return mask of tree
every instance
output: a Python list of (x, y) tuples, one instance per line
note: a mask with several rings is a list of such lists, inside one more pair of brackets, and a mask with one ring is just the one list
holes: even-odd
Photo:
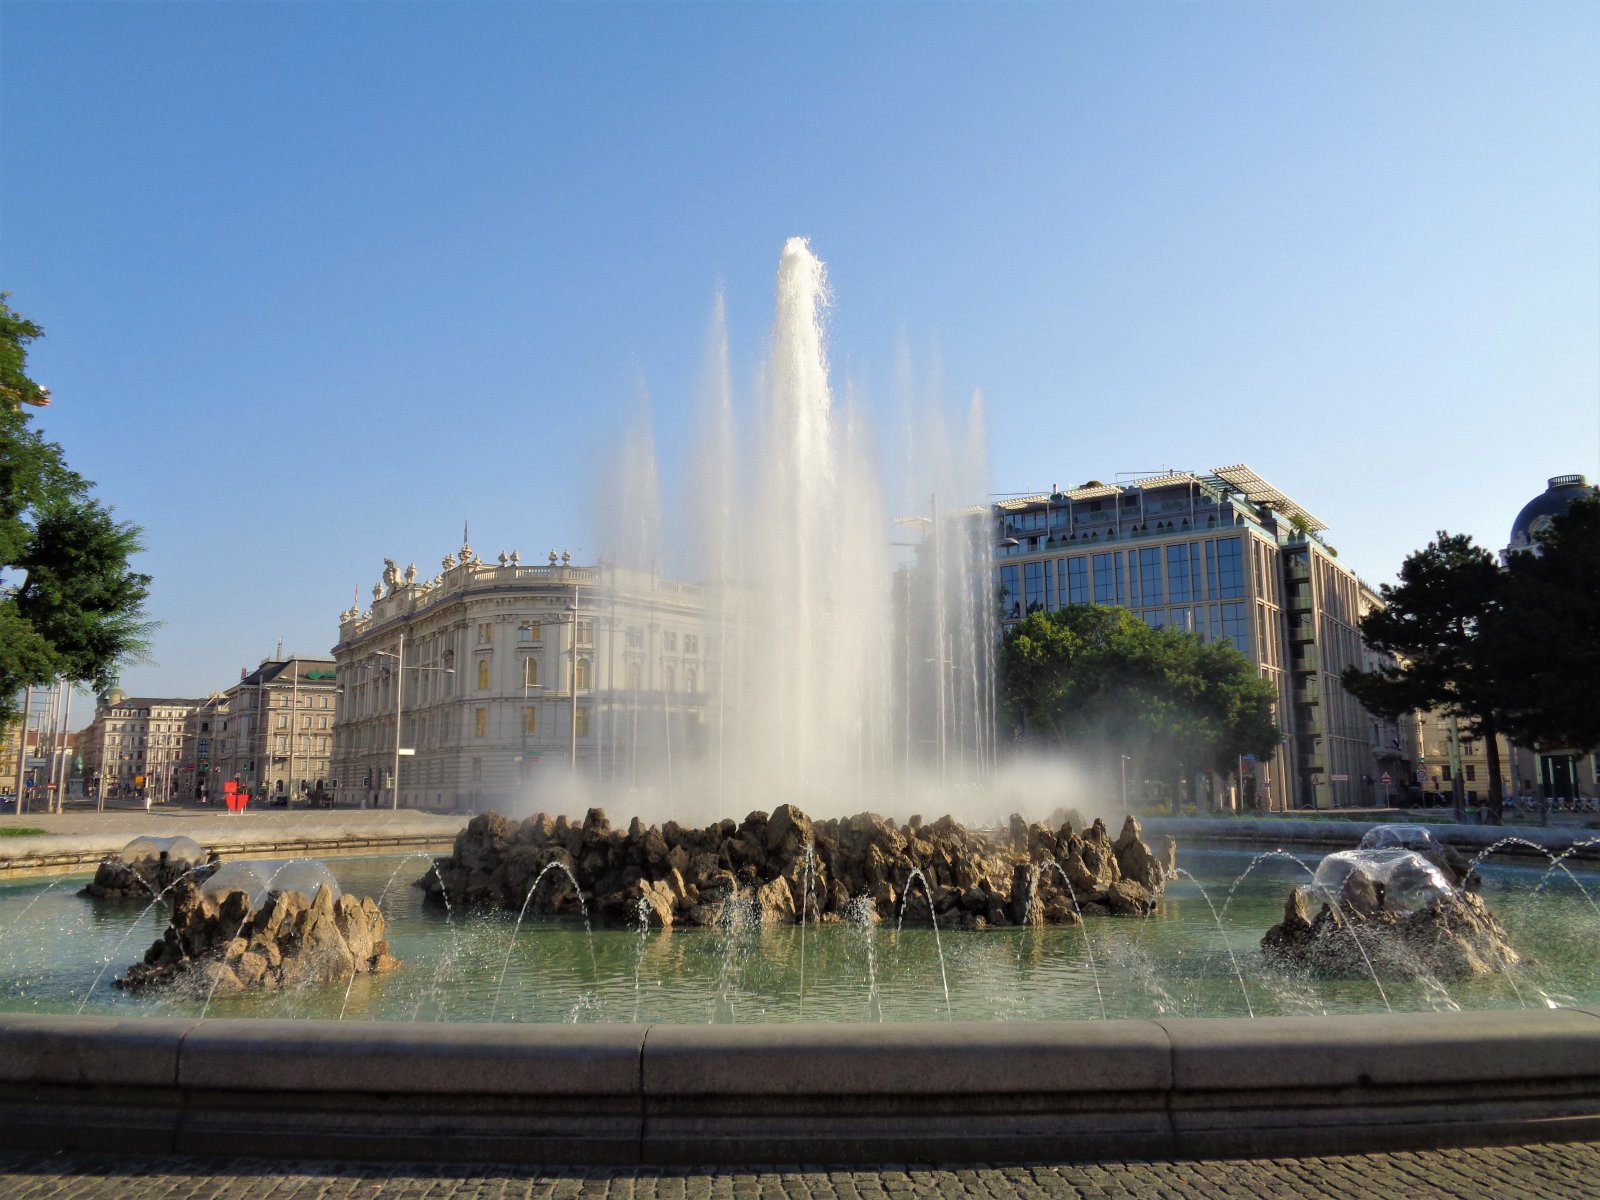
[(1126, 609), (1076, 604), (1058, 612), (1035, 612), (1009, 630), (1001, 649), (1002, 703), (1026, 735), (1102, 761), (1110, 770), (1123, 754), (1145, 763), (1154, 775), (1179, 779), (1186, 770), (1232, 771), (1241, 755), (1269, 756), (1283, 737), (1271, 719), (1277, 690), (1259, 677), (1251, 661), (1227, 643), (1206, 644), (1198, 636), (1172, 628), (1151, 629)]
[(1497, 736), (1502, 731), (1503, 684), (1483, 632), (1504, 604), (1504, 574), (1488, 551), (1474, 544), (1470, 536), (1440, 532), (1433, 543), (1405, 558), (1398, 583), (1378, 588), (1385, 607), (1370, 611), (1360, 622), (1361, 635), (1369, 647), (1393, 659), (1372, 672), (1348, 667), (1340, 678), (1346, 690), (1370, 711), (1393, 720), (1415, 711), (1436, 710), (1465, 723), (1468, 733), (1485, 741), (1489, 772), (1490, 812), (1498, 814), (1504, 789)]
[(67, 466), (62, 450), (31, 428), (32, 414), (25, 410), (49, 403), (49, 392), (26, 375), (27, 346), (43, 332), (9, 307), (7, 294), (0, 293), (0, 729), (17, 716), (17, 695), (24, 688), (58, 680), (108, 687), (119, 663), (143, 651), (151, 627), (142, 612), (150, 579), (129, 569), (129, 557), (141, 548), (139, 529), (116, 521), (108, 508), (90, 496), (91, 484)]
[(1511, 554), (1505, 572), (1503, 603), (1484, 628), (1501, 690), (1504, 729), (1523, 745), (1583, 750), (1600, 745), (1600, 565), (1600, 496), (1579, 499), (1535, 536), (1537, 551)]

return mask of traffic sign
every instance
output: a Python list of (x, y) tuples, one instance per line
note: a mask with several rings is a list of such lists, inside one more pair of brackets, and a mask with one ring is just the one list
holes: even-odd
[(1392, 781), (1390, 774), (1386, 772), (1381, 776), (1381, 783), (1386, 786), (1390, 785)]
[(1350, 779), (1348, 774), (1335, 774), (1330, 776), (1330, 780), (1336, 782), (1346, 782)]

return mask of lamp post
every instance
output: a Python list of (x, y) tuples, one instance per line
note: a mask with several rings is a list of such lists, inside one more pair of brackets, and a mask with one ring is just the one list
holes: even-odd
[(1125, 813), (1128, 811), (1126, 769), (1131, 757), (1123, 753), (1120, 757), (1121, 791), (1122, 806)]

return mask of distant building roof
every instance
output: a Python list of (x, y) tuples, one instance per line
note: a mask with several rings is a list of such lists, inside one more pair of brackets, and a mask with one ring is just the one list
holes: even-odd
[(1546, 490), (1529, 501), (1518, 514), (1512, 525), (1508, 550), (1526, 549), (1534, 544), (1534, 536), (1547, 525), (1553, 517), (1564, 514), (1569, 506), (1582, 496), (1596, 494), (1600, 489), (1589, 486), (1582, 473), (1550, 477)]

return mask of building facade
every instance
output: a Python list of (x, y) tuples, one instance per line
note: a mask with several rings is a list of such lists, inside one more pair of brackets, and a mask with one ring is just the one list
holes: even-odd
[(79, 734), (86, 795), (95, 798), (115, 798), (148, 795), (157, 802), (175, 799), (180, 793), (180, 767), (183, 761), (184, 729), (188, 714), (202, 702), (194, 699), (130, 696), (115, 686), (97, 698), (96, 711), (91, 723)]
[(185, 731), (196, 790), (204, 785), (208, 798), (215, 799), (230, 780), (261, 802), (303, 803), (321, 786), (321, 796), (329, 795), (335, 787), (332, 753), (339, 684), (333, 657), (280, 655), (263, 660), (256, 669), (243, 671), (239, 682), (220, 695), (196, 703), (195, 714)]
[(1112, 485), (1093, 482), (1078, 488), (1003, 501), (996, 506), (996, 578), (1003, 627), (1033, 612), (1089, 602), (1127, 607), (1152, 627), (1173, 626), (1240, 649), (1279, 693), (1275, 719), (1287, 738), (1270, 760), (1241, 763), (1242, 802), (1265, 810), (1362, 806), (1375, 802), (1387, 773), (1393, 786), (1415, 767), (1407, 758), (1407, 733), (1368, 714), (1338, 682), (1344, 667), (1367, 665), (1370, 655), (1359, 636), (1358, 619), (1376, 597), (1322, 539), (1323, 523), (1240, 464), (1200, 475), (1181, 471)]
[(707, 686), (716, 648), (701, 588), (614, 566), (581, 566), (551, 550), (547, 565), (524, 565), (514, 552), (486, 562), (464, 544), (430, 580), (389, 560), (369, 609), (342, 612), (334, 662), (343, 687), (339, 697), (331, 769), (346, 799), (354, 791), (364, 804), (467, 811), (503, 806), (556, 775), (571, 774), (625, 788), (646, 784), (659, 761), (704, 750)]

